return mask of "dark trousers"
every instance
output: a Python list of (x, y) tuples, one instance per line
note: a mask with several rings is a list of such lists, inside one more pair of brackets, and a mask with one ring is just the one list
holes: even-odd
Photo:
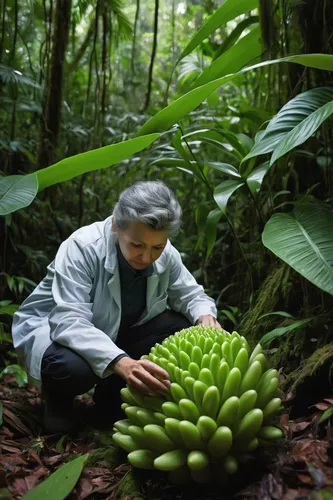
[[(120, 389), (126, 385), (125, 381), (115, 373), (103, 379), (95, 374), (86, 360), (72, 350), (57, 343), (53, 342), (46, 351), (42, 359), (41, 372), (43, 390), (47, 396), (64, 403), (70, 401), (77, 395), (86, 393), (95, 386), (94, 397), (95, 403), (107, 411), (118, 412), (121, 401), (119, 393)], [(131, 328), (126, 331), (120, 331), (115, 345), (122, 349), (134, 359), (138, 359), (144, 354), (148, 354), (152, 346), (163, 341), (167, 337), (180, 330), (192, 326), (185, 316), (172, 310), (167, 310), (149, 321), (139, 326)]]

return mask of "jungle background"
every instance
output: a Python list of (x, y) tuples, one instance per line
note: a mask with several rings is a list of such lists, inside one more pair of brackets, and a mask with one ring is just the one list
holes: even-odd
[[(2, 410), (1, 458), (3, 498), (19, 498), (70, 457), (92, 447), (89, 435), (79, 439), (43, 437), (39, 419), (40, 399), (19, 364), (11, 342), (11, 322), (14, 311), (42, 279), (61, 242), (77, 228), (108, 217), (121, 191), (137, 180), (162, 180), (174, 190), (183, 208), (183, 228), (174, 241), (186, 265), (217, 304), (220, 322), (227, 331), (237, 330), (254, 345), (261, 338), (273, 365), (279, 367), (288, 411), (282, 422), (289, 437), (305, 441), (311, 457), (298, 449), (297, 468), (283, 462), (274, 482), (270, 473), (241, 498), (311, 498), (332, 498), (327, 487), (333, 483), (332, 470), (328, 467), (330, 444), (330, 417), (333, 413), (330, 366), (333, 353), (333, 306), (332, 131), (333, 93), (332, 86), (333, 8), (332, 0), (283, 0), (235, 1), (229, 12), (220, 10), (224, 3), (219, 0), (93, 0), (2, 0), (0, 10), (0, 159), (2, 180), (37, 173), (65, 158), (152, 133), (159, 133), (155, 140), (107, 168), (93, 156), (89, 169), (46, 182), (38, 194), (14, 209), (8, 209), (6, 195), (9, 186), (0, 188), (1, 217), (0, 260), (0, 367)], [(70, 498), (110, 498), (132, 496), (134, 486), (146, 498), (174, 498), (167, 487), (148, 479), (139, 487), (127, 464), (110, 469), (110, 456), (96, 454)], [(181, 97), (193, 95), (223, 76), (226, 80), (186, 107)], [(327, 54), (327, 59), (313, 59), (288, 62), (289, 55)], [(243, 68), (284, 57), (284, 61), (242, 72)], [(201, 34), (208, 20), (215, 20), (215, 28)], [(130, 493), (119, 486), (124, 476), (131, 485)], [(101, 437), (94, 437), (97, 450), (106, 444)], [(287, 467), (291, 482), (285, 479), (282, 467)], [(161, 116), (178, 99), (175, 109)], [(308, 469), (309, 462), (318, 474)]]

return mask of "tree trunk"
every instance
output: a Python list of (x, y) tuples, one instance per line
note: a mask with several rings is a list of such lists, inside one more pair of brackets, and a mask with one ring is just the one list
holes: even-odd
[(135, 57), (136, 41), (138, 24), (140, 8), (140, 0), (136, 0), (136, 10), (134, 27), (133, 34), (132, 50), (131, 63), (132, 76), (136, 75), (135, 74)]
[(0, 64), (2, 61), (2, 57), (4, 49), (5, 36), (6, 30), (6, 0), (2, 0), (1, 5), (2, 16), (1, 17), (1, 29), (0, 48)]
[(48, 74), (42, 121), (41, 122), (40, 141), (37, 162), (38, 170), (48, 166), (53, 162), (57, 145), (60, 128), (61, 114), (62, 96), (63, 74), (66, 50), (70, 28), (71, 6), (71, 0), (57, 0), (55, 11), (55, 23), (52, 47), (51, 59)]
[(152, 82), (153, 68), (156, 52), (157, 46), (158, 24), (159, 2), (159, 0), (155, 0), (155, 5), (154, 28), (154, 32), (153, 45), (151, 59), (149, 68), (148, 79), (148, 84), (145, 103), (143, 111), (145, 111), (148, 109), (150, 102)]

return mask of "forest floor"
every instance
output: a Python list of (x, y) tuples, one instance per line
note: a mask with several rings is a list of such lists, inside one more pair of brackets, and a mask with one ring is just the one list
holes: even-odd
[[(259, 500), (333, 499), (333, 434), (330, 424), (330, 418), (320, 421), (325, 416), (333, 412), (333, 399), (325, 399), (311, 408), (307, 416), (290, 421), (288, 410), (281, 417), (281, 426), (285, 432), (287, 439), (277, 448), (257, 454), (256, 458), (241, 467), (230, 486), (217, 488), (198, 485), (191, 487), (176, 487), (168, 484), (162, 473), (132, 469), (126, 461), (126, 455), (112, 444), (111, 431), (100, 431), (84, 425), (73, 435), (50, 435), (42, 432), (42, 403), (36, 389), (30, 385), (19, 388), (12, 375), (5, 377), (0, 386), (0, 398), (3, 409), (3, 422), (0, 428), (0, 500), (10, 499), (17, 500), (65, 463), (77, 455), (89, 453), (89, 457), (75, 487), (67, 498), (71, 500), (110, 500), (114, 499), (129, 500), (149, 499), (210, 500), (220, 499)], [(92, 403), (90, 396), (83, 396), (77, 402), (77, 410), (83, 415)], [(293, 399), (291, 394), (288, 399), (288, 406)]]

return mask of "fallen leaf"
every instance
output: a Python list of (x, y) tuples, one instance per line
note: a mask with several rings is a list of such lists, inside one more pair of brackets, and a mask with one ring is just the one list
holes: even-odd
[(307, 428), (311, 425), (311, 422), (305, 421), (295, 422), (297, 421), (289, 421), (289, 426), (290, 430), (294, 433), (300, 432)]
[(82, 499), (83, 500), (89, 496), (92, 492), (93, 491), (93, 487), (90, 481), (86, 478), (81, 478), (79, 481), (78, 485), (76, 488), (77, 495), (80, 500)]
[(320, 410), (328, 410), (326, 409), (331, 408), (332, 405), (327, 403), (318, 403), (309, 407), (315, 407)]
[(8, 419), (10, 421), (9, 425), (12, 425), (19, 432), (25, 434), (31, 435), (31, 431), (26, 427), (16, 415), (5, 407), (3, 409), (4, 420), (8, 423)]

